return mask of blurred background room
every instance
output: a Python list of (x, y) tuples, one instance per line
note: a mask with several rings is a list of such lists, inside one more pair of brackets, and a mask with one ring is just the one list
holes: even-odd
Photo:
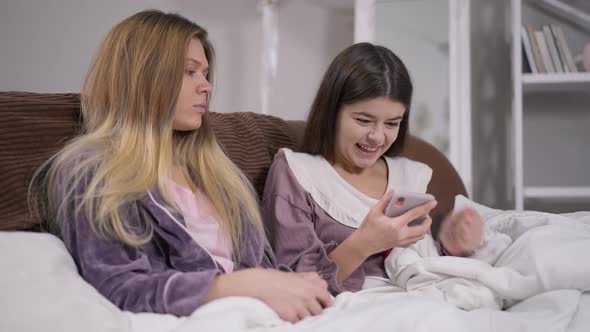
[(412, 108), (411, 132), (431, 143), (447, 155), (461, 176), (471, 197), (477, 202), (500, 209), (532, 209), (551, 212), (590, 210), (590, 4), (587, 0), (191, 0), (1, 0), (0, 8), (0, 91), (61, 92), (79, 92), (87, 69), (100, 41), (113, 25), (133, 13), (150, 8), (177, 12), (205, 27), (210, 33), (216, 52), (216, 73), (211, 110), (218, 112), (258, 112), (293, 120), (304, 120), (323, 73), (332, 59), (343, 49), (354, 42), (369, 41), (386, 46), (400, 56), (410, 70), (415, 90)]

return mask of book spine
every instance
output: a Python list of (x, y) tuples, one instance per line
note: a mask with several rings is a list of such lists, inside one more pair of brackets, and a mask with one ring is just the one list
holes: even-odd
[(566, 39), (563, 31), (560, 26), (556, 26), (557, 33), (560, 41), (563, 46), (566, 62), (571, 72), (575, 73), (579, 72), (574, 61), (573, 58), (572, 54)]
[(547, 71), (543, 63), (537, 41), (535, 36), (534, 29), (532, 26), (527, 26), (527, 30), (531, 44), (531, 46), (536, 67), (539, 73), (546, 73)]
[(542, 28), (543, 34), (545, 35), (545, 39), (549, 52), (550, 57), (556, 73), (563, 73), (564, 71), (563, 67), (560, 60), (556, 46), (554, 38), (549, 25), (543, 25)]
[(557, 26), (553, 24), (550, 24), (550, 29), (554, 39), (558, 55), (564, 71), (566, 73), (572, 72), (571, 71), (567, 63), (562, 43), (557, 32)]
[(547, 70), (547, 73), (555, 73), (555, 69), (552, 63), (552, 61), (545, 39), (544, 33), (541, 31), (535, 31), (535, 35), (539, 48), (543, 64)]
[(521, 34), (522, 42), (524, 47), (525, 55), (532, 73), (536, 74), (536, 73), (540, 72), (537, 69), (532, 51), (530, 40), (529, 40), (527, 32), (524, 26), (521, 29)]

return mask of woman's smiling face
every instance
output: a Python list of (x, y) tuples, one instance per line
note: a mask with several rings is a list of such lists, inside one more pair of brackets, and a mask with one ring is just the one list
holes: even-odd
[(334, 164), (352, 172), (359, 172), (374, 165), (377, 161), (391, 146), (397, 138), (400, 124), (403, 119), (406, 108), (402, 103), (383, 97), (380, 97), (347, 105), (343, 105), (337, 117), (334, 157)]

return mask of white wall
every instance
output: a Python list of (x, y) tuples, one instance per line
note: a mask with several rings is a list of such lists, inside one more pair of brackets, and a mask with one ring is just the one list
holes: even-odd
[(279, 13), (279, 34), (280, 32), (278, 71), (275, 92), (269, 103), (269, 108), (273, 114), (288, 119), (305, 119), (314, 96), (324, 72), (334, 57), (342, 50), (353, 43), (354, 26), (353, 11), (352, 7), (348, 10), (336, 10), (321, 4), (316, 0), (280, 0)]
[[(41, 92), (79, 92), (85, 74), (91, 59), (101, 40), (111, 27), (126, 17), (138, 11), (151, 8), (177, 12), (205, 27), (209, 32), (217, 54), (216, 78), (212, 109), (221, 112), (246, 111), (260, 112), (260, 64), (262, 29), (257, 0), (142, 0), (130, 1), (108, 0), (95, 1), (91, 0), (1, 0), (0, 10), (0, 91), (15, 90)], [(289, 119), (304, 119), (322, 74), (333, 57), (353, 40), (353, 10), (342, 10), (320, 5), (311, 0), (281, 0), (278, 7), (279, 23), (279, 44), (278, 75), (269, 102), (270, 113)]]
[(396, 0), (376, 1), (375, 38), (376, 43), (386, 46), (399, 56), (408, 69), (413, 82), (414, 90), (410, 120), (410, 126), (412, 133), (431, 143), (448, 156), (449, 152), (449, 37), (449, 2), (437, 0), (402, 1)]

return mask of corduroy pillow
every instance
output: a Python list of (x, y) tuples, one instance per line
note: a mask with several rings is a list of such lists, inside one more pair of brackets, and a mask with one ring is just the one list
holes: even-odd
[[(65, 143), (80, 131), (80, 100), (78, 94), (44, 94), (25, 92), (0, 92), (0, 230), (22, 230), (34, 228), (38, 223), (31, 218), (27, 204), (27, 191), (29, 182), (35, 170), (46, 160), (60, 149)], [(250, 179), (259, 195), (262, 194), (266, 176), (274, 155), (280, 147), (296, 148), (296, 131), (285, 121), (276, 117), (247, 112), (239, 113), (211, 113), (212, 123), (217, 137), (226, 153), (230, 158)]]
[[(42, 94), (26, 92), (0, 92), (0, 230), (22, 230), (34, 228), (38, 225), (30, 216), (27, 205), (27, 187), (33, 173), (42, 163), (58, 150), (79, 131), (79, 94)], [(228, 156), (250, 179), (259, 195), (262, 194), (268, 169), (277, 150), (282, 147), (295, 149), (303, 134), (304, 121), (285, 121), (276, 117), (246, 112), (236, 113), (211, 113), (213, 126), (217, 137)], [(433, 218), (433, 234), (437, 234), (438, 223), (453, 207), (453, 198), (458, 194), (466, 195), (465, 188), (459, 176), (447, 158), (431, 144), (410, 135), (403, 150), (402, 155), (430, 166), (433, 170), (433, 175), (427, 191), (435, 196), (439, 203), (431, 214)]]
[(248, 112), (239, 112), (235, 113), (211, 113), (214, 130), (217, 138), (225, 152), (230, 158), (250, 179), (260, 198), (262, 195), (268, 170), (278, 149), (284, 147), (295, 149), (297, 144), (295, 129), (285, 121), (276, 117)]
[(27, 196), (28, 185), (34, 171), (53, 154), (62, 147), (64, 143), (79, 131), (79, 96), (75, 94), (41, 94), (22, 92), (0, 92), (0, 221), (0, 230), (11, 230), (28, 229), (36, 225), (28, 213)]

